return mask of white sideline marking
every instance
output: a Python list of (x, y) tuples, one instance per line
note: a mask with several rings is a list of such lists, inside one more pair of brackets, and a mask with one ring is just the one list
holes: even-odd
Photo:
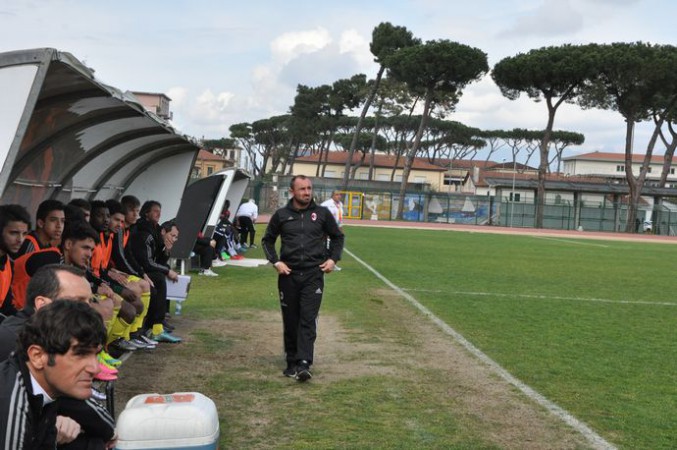
[(438, 326), (442, 331), (451, 336), (467, 350), (490, 368), (503, 379), (520, 390), (529, 398), (548, 410), (557, 417), (580, 433), (592, 444), (597, 448), (604, 449), (616, 449), (616, 447), (600, 436), (584, 423), (512, 375), (505, 369), (472, 344), (459, 333), (421, 304), (412, 296), (386, 278), (367, 263), (345, 248), (343, 250), (392, 289), (398, 293)]
[(606, 248), (610, 247), (608, 245), (583, 242), (576, 241), (572, 239), (560, 239), (551, 237), (541, 236), (532, 236), (535, 238), (539, 239), (555, 241), (570, 244), (574, 244), (592, 246)]
[(587, 302), (594, 302), (618, 304), (658, 305), (659, 306), (670, 306), (677, 307), (677, 303), (644, 301), (639, 300), (635, 301), (631, 300), (615, 300), (599, 298), (566, 297), (558, 296), (554, 296), (530, 294), (510, 294), (502, 293), (480, 292), (473, 292), (451, 291), (439, 290), (419, 289), (415, 288), (409, 289), (403, 288), (404, 291), (413, 292), (441, 293), (453, 295), (480, 296), (511, 297), (515, 297), (532, 299), (555, 300), (561, 300)]

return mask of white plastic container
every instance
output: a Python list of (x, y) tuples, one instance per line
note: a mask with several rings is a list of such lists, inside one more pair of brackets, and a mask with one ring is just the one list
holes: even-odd
[(120, 450), (141, 449), (169, 449), (214, 450), (218, 449), (219, 431), (218, 415), (214, 401), (197, 392), (182, 392), (165, 395), (153, 394), (138, 395), (129, 400), (117, 421), (118, 442), (115, 448)]

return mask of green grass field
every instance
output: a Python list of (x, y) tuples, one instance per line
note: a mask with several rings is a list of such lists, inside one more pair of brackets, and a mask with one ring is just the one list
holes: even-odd
[[(674, 297), (677, 247), (672, 245), (500, 235), (460, 232), (346, 227), (347, 249), (417, 300), (517, 378), (575, 416), (612, 444), (627, 449), (677, 448), (677, 301)], [(518, 434), (499, 444), (495, 433), (510, 432), (464, 402), (464, 394), (473, 395), (473, 385), (459, 385), (451, 370), (416, 361), (427, 356), (428, 345), (408, 327), (416, 316), (431, 330), (436, 326), (347, 253), (339, 264), (344, 270), (328, 277), (321, 315), (335, 321), (341, 335), (331, 337), (348, 345), (328, 350), (326, 342), (319, 346), (316, 379), (302, 385), (282, 377), (281, 332), (274, 270), (268, 266), (251, 269), (232, 267), (219, 268), (219, 278), (196, 277), (177, 332), (192, 322), (189, 342), (163, 350), (154, 362), (168, 383), (151, 389), (199, 390), (216, 400), (222, 425), (221, 448), (587, 448), (586, 444), (566, 440), (560, 430), (539, 439), (558, 439), (558, 444), (526, 445), (526, 437)], [(150, 388), (146, 385), (125, 390), (124, 379), (120, 384), (121, 395), (132, 395)], [(261, 249), (248, 252), (247, 257), (263, 258)], [(138, 357), (140, 371), (149, 363)], [(320, 340), (329, 330), (319, 328)], [(366, 361), (365, 369), (351, 372)], [(186, 369), (175, 374), (178, 364)], [(259, 342), (262, 335), (272, 342)], [(498, 416), (512, 414), (498, 410)]]
[(625, 448), (674, 448), (677, 444), (677, 304), (675, 297), (676, 249), (673, 245), (478, 234), (458, 232), (349, 228), (347, 248), (425, 306), (515, 376), (579, 418), (608, 440)]

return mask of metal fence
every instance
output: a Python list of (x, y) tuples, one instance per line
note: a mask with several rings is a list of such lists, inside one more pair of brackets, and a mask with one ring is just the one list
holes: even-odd
[[(431, 222), (531, 228), (535, 225), (535, 203), (513, 202), (506, 197), (468, 195), (459, 193), (422, 192), (407, 192), (404, 197), (403, 220), (415, 222)], [(560, 202), (555, 204), (546, 204), (544, 210), (544, 228), (548, 229), (617, 232), (624, 232), (628, 211), (627, 205), (607, 202), (597, 204)], [(344, 197), (359, 203), (359, 218), (384, 221), (395, 220), (399, 201), (399, 190), (392, 186), (383, 189), (351, 186), (351, 196)], [(656, 206), (653, 210), (639, 209), (634, 222), (634, 231), (666, 235), (677, 235), (677, 212), (664, 206)], [(255, 198), (262, 212), (272, 212), (288, 201), (288, 179), (282, 179), (275, 182), (252, 182), (244, 196)], [(335, 180), (315, 179), (313, 189), (316, 200), (320, 202), (329, 198), (336, 187)], [(652, 217), (652, 222), (645, 222), (646, 217)]]

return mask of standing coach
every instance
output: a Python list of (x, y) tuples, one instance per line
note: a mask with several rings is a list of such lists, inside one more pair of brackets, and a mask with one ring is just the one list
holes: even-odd
[[(324, 274), (332, 272), (342, 253), (344, 237), (330, 211), (324, 207), (316, 205), (312, 198), (312, 181), (305, 176), (299, 175), (292, 178), (289, 192), (291, 198), (286, 206), (277, 210), (271, 218), (261, 243), (267, 257), (278, 272), (278, 288), (283, 319), (284, 343), (287, 367), (282, 374), (302, 382), (309, 380), (312, 376), (310, 369), (313, 362), (314, 343), (316, 339), (316, 326), (324, 288)], [(279, 258), (275, 249), (275, 243), (279, 235), (281, 239), (281, 249)], [(330, 239), (329, 251), (326, 245), (326, 238)]]

